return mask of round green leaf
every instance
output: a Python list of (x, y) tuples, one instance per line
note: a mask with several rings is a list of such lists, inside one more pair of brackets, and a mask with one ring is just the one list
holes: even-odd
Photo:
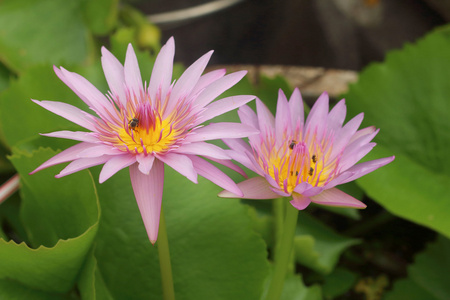
[(450, 197), (445, 187), (450, 186), (450, 157), (447, 152), (450, 147), (450, 123), (448, 119), (450, 112), (450, 86), (447, 81), (450, 76), (450, 27), (445, 27), (428, 35), (414, 45), (407, 45), (402, 50), (389, 53), (384, 63), (372, 65), (362, 72), (358, 82), (351, 87), (347, 95), (349, 115), (355, 115), (360, 112), (365, 112), (364, 125), (373, 125), (382, 129), (377, 136), (378, 145), (369, 158), (379, 158), (385, 156), (396, 155), (396, 160), (382, 169), (363, 177), (357, 181), (372, 198), (395, 214), (432, 228), (450, 237), (450, 219), (447, 214), (450, 209)]

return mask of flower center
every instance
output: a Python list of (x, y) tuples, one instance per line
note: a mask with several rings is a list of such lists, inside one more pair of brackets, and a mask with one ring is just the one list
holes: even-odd
[(137, 108), (135, 114), (130, 116), (124, 120), (124, 126), (118, 130), (119, 141), (116, 147), (121, 148), (126, 147), (129, 151), (146, 154), (154, 152), (161, 153), (166, 152), (176, 143), (183, 131), (176, 129), (175, 125), (176, 123), (171, 115), (164, 119), (163, 119), (158, 111), (151, 107), (150, 102), (143, 102)]
[(294, 138), (286, 141), (279, 148), (275, 147), (273, 143), (262, 145), (258, 154), (258, 162), (267, 175), (268, 173), (286, 193), (292, 193), (295, 187), (302, 182), (307, 182), (314, 186), (321, 186), (325, 184), (334, 177), (337, 166), (336, 159), (331, 163), (327, 162), (330, 149), (324, 153), (321, 146), (314, 142), (308, 145), (304, 142), (297, 142)]

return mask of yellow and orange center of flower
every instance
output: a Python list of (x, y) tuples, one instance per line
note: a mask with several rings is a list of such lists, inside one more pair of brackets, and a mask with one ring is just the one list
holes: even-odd
[[(330, 176), (334, 176), (334, 171), (336, 168), (336, 163), (327, 164), (328, 153), (323, 153), (320, 148), (315, 145), (308, 147), (302, 142), (298, 143), (294, 140), (290, 140), (289, 142), (278, 149), (272, 148), (263, 155), (259, 157), (259, 162), (264, 171), (268, 174), (277, 182), (281, 189), (291, 193), (297, 185), (303, 182), (307, 182), (314, 186), (322, 186), (331, 179)], [(259, 154), (264, 154), (264, 152)]]
[(157, 116), (150, 124), (145, 124), (140, 116), (135, 116), (128, 121), (128, 127), (118, 129), (119, 140), (118, 143), (126, 146), (130, 150), (137, 153), (145, 153), (158, 152), (156, 153), (166, 152), (176, 141), (179, 132), (173, 128), (172, 124), (173, 122), (168, 118), (163, 120)]

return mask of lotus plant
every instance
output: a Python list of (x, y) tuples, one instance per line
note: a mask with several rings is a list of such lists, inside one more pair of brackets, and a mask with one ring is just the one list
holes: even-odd
[[(276, 269), (284, 263), (277, 263), (278, 260), (287, 260), (290, 255), (290, 249), (297, 219), (298, 211), (306, 208), (311, 202), (323, 205), (362, 208), (367, 207), (364, 203), (339, 190), (334, 186), (352, 181), (393, 161), (394, 156), (356, 164), (376, 145), (371, 141), (380, 130), (372, 126), (358, 130), (363, 118), (362, 113), (354, 117), (344, 125), (346, 110), (345, 99), (338, 102), (330, 112), (328, 94), (323, 93), (315, 103), (305, 121), (304, 106), (299, 89), (295, 89), (289, 101), (283, 92), (279, 91), (276, 114), (275, 118), (260, 100), (256, 99), (257, 114), (247, 106), (242, 106), (238, 112), (242, 123), (258, 129), (260, 134), (249, 136), (249, 145), (241, 139), (224, 139), (225, 143), (233, 150), (230, 155), (236, 160), (260, 176), (248, 179), (238, 184), (243, 196), (227, 191), (220, 192), (219, 196), (224, 197), (254, 199), (269, 199), (282, 198), (289, 199), (291, 205), (286, 208), (286, 216), (283, 235), (280, 248), (284, 248), (281, 254), (276, 253), (274, 283), (277, 277), (283, 277), (283, 270)], [(269, 289), (268, 299), (278, 299), (279, 292), (273, 291), (280, 286)]]

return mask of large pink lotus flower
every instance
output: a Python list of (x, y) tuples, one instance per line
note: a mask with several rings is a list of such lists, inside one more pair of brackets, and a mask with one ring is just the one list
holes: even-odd
[(48, 101), (33, 101), (44, 108), (69, 120), (85, 128), (91, 132), (81, 132), (59, 131), (43, 135), (80, 141), (82, 142), (65, 150), (48, 160), (31, 173), (58, 164), (71, 161), (56, 177), (61, 177), (97, 165), (104, 164), (98, 180), (102, 183), (123, 168), (128, 167), (134, 193), (151, 243), (156, 242), (158, 232), (164, 179), (164, 163), (197, 184), (197, 175), (205, 177), (221, 187), (239, 195), (241, 192), (234, 182), (216, 167), (196, 155), (200, 155), (239, 171), (230, 161), (230, 158), (224, 150), (204, 141), (217, 139), (245, 137), (258, 132), (253, 127), (238, 123), (218, 123), (201, 126), (202, 123), (214, 117), (241, 106), (256, 97), (243, 95), (225, 98), (211, 103), (215, 98), (234, 85), (245, 75), (245, 71), (225, 75), (225, 70), (213, 71), (201, 76), (212, 54), (212, 50), (204, 55), (189, 67), (176, 82), (172, 82), (172, 72), (175, 47), (173, 38), (170, 38), (157, 57), (148, 86), (143, 84), (136, 56), (130, 44), (128, 48), (124, 66), (106, 49), (102, 48), (102, 65), (110, 91), (106, 96), (84, 78), (63, 68), (54, 68), (58, 77), (67, 85), (96, 113), (97, 117), (68, 104)]
[(300, 210), (305, 208), (312, 202), (323, 205), (365, 208), (365, 204), (336, 188), (336, 185), (352, 181), (392, 161), (394, 156), (356, 164), (362, 158), (376, 145), (371, 141), (378, 132), (373, 126), (358, 130), (363, 118), (362, 112), (343, 126), (346, 113), (345, 101), (341, 100), (329, 113), (329, 99), (326, 93), (322, 94), (312, 108), (305, 122), (304, 119), (303, 103), (299, 90), (295, 89), (289, 101), (281, 90), (278, 97), (277, 112), (275, 118), (263, 103), (257, 98), (257, 115), (247, 106), (242, 106), (238, 112), (242, 123), (260, 129), (260, 134), (249, 137), (250, 146), (241, 139), (228, 139), (224, 140), (231, 149), (235, 151), (231, 156), (237, 161), (262, 176), (249, 179), (237, 184), (245, 196), (242, 197), (230, 191), (223, 191), (218, 195), (222, 197), (237, 197), (251, 199), (269, 199), (292, 196), (291, 205)]

